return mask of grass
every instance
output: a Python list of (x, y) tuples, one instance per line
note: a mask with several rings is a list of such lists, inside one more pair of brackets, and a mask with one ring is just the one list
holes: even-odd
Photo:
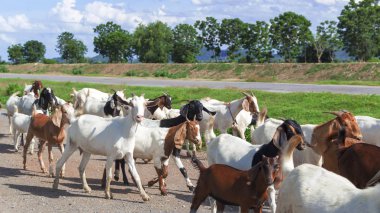
[[(357, 115), (366, 115), (374, 117), (380, 117), (380, 96), (374, 95), (349, 95), (326, 93), (275, 93), (259, 91), (253, 91), (258, 99), (260, 108), (267, 107), (269, 116), (276, 118), (291, 118), (296, 120), (301, 123), (309, 123), (316, 124), (324, 122), (332, 118), (331, 115), (322, 112), (329, 111), (345, 109), (350, 111)], [(184, 104), (190, 99), (199, 99), (207, 96), (224, 101), (229, 101), (242, 98), (241, 90), (233, 89), (186, 88), (164, 87), (149, 87), (116, 85), (108, 85), (88, 83), (80, 83), (43, 81), (44, 86), (53, 88), (56, 95), (65, 100), (70, 100), (71, 87), (78, 89), (86, 87), (90, 87), (98, 89), (105, 92), (111, 92), (111, 89), (126, 89), (126, 94), (134, 93), (139, 94), (145, 93), (145, 97), (150, 98), (159, 96), (164, 92), (169, 93), (173, 99), (173, 107), (178, 108)], [(0, 79), (0, 102), (4, 105), (9, 96), (7, 92), (7, 87), (20, 88), (16, 85), (24, 86), (24, 83), (30, 84), (34, 80), (14, 79), (3, 79)]]

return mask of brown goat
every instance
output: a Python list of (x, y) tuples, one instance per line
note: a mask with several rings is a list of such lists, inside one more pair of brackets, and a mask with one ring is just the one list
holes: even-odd
[(346, 136), (345, 126), (342, 126), (341, 130), (340, 130), (338, 139), (334, 141), (340, 148), (337, 153), (338, 158), (338, 162), (339, 174), (351, 181), (357, 188), (362, 189), (380, 182), (380, 178), (373, 178), (377, 176), (380, 170), (380, 147), (371, 144), (367, 144), (362, 141), (347, 137)]
[[(38, 153), (38, 157), (42, 172), (46, 173), (46, 169), (42, 157), (42, 153), (44, 149), (47, 141), (49, 157), (49, 175), (54, 176), (53, 168), (52, 163), (53, 159), (52, 150), (52, 145), (57, 144), (62, 154), (64, 150), (63, 142), (65, 137), (65, 131), (64, 129), (65, 125), (70, 123), (69, 115), (73, 112), (71, 103), (67, 103), (62, 106), (58, 106), (55, 111), (51, 118), (43, 114), (37, 114), (33, 113), (27, 135), (26, 139), (26, 143), (24, 147), (23, 154), (23, 161), (24, 169), (28, 168), (26, 167), (26, 154), (30, 143), (33, 137), (36, 137), (40, 139), (40, 144)], [(64, 171), (62, 171), (60, 176), (64, 176)]]
[(358, 139), (360, 140), (362, 138), (362, 134), (354, 116), (350, 112), (344, 111), (337, 112), (330, 112), (338, 117), (329, 121), (314, 128), (312, 136), (311, 143), (312, 149), (323, 157), (323, 168), (329, 170), (338, 174), (338, 160), (336, 154), (338, 150), (338, 145), (332, 141), (337, 138), (340, 129), (342, 125), (346, 126), (346, 133), (347, 137)]
[(224, 210), (224, 205), (236, 205), (240, 206), (242, 212), (248, 212), (249, 209), (253, 208), (255, 213), (261, 213), (263, 204), (268, 198), (267, 190), (268, 186), (272, 185), (277, 174), (279, 172), (278, 157), (270, 158), (263, 156), (262, 161), (257, 164), (248, 171), (242, 171), (226, 165), (218, 164), (214, 164), (207, 168), (197, 159), (194, 152), (192, 160), (195, 166), (199, 168), (200, 172), (200, 175), (195, 189), (190, 212), (196, 212), (203, 201), (209, 196), (210, 196), (217, 200), (217, 210), (219, 212)]

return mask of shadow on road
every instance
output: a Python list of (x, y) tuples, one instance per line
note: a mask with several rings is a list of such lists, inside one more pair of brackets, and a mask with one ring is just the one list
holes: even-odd
[(20, 185), (14, 184), (4, 184), (10, 188), (18, 190), (24, 192), (29, 193), (33, 195), (50, 198), (59, 198), (60, 196), (73, 197), (95, 197), (88, 194), (75, 194), (65, 191), (67, 190), (63, 190), (57, 189), (57, 190), (50, 188), (43, 187), (37, 186)]
[[(0, 142), (0, 153), (12, 153), (16, 152), (14, 150), (14, 146), (9, 144), (1, 144)], [(2, 137), (0, 133), (0, 138)]]
[(4, 167), (0, 167), (0, 177), (17, 177), (23, 175), (24, 175), (21, 171), (21, 169), (9, 168)]

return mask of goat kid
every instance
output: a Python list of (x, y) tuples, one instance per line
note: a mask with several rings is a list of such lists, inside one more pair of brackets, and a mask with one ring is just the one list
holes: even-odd
[[(14, 146), (15, 151), (17, 152), (18, 150), (19, 145), (18, 138), (21, 134), (29, 132), (28, 131), (28, 129), (30, 125), (31, 117), (31, 116), (20, 113), (18, 113), (18, 109), (16, 105), (14, 105), (14, 113), (12, 117), (11, 122), (10, 129), (11, 127), (11, 133), (13, 134)], [(34, 137), (30, 145), (30, 149), (29, 153), (33, 155), (34, 150), (34, 146), (35, 142)], [(44, 113), (40, 110), (36, 110), (36, 113), (40, 113), (42, 114)]]
[[(49, 117), (43, 114), (36, 114), (34, 111), (31, 117), (30, 124), (27, 135), (26, 139), (26, 143), (23, 152), (23, 159), (24, 169), (27, 169), (26, 163), (27, 161), (26, 153), (33, 137), (36, 137), (40, 139), (40, 144), (38, 153), (38, 157), (40, 165), (42, 172), (46, 172), (45, 166), (42, 157), (42, 153), (44, 150), (46, 144), (48, 145), (49, 163), (49, 176), (54, 176), (53, 165), (52, 166), (53, 161), (52, 148), (53, 145), (57, 145), (62, 154), (64, 150), (63, 141), (65, 137), (65, 126), (70, 124), (70, 120), (73, 116), (74, 110), (71, 104), (68, 103), (64, 105), (57, 107), (53, 115)], [(64, 177), (64, 170), (62, 170), (61, 176)]]
[(264, 202), (268, 199), (267, 189), (269, 186), (274, 184), (274, 180), (279, 171), (278, 158), (269, 158), (263, 155), (261, 161), (253, 167), (247, 171), (242, 171), (226, 165), (218, 164), (214, 164), (208, 167), (209, 168), (204, 167), (200, 160), (197, 159), (194, 152), (192, 160), (193, 164), (201, 171), (198, 180), (197, 185), (195, 189), (190, 212), (196, 212), (203, 201), (209, 196), (210, 196), (217, 200), (217, 208), (218, 212), (223, 212), (224, 208), (224, 205), (236, 205), (240, 206), (241, 212), (248, 212), (252, 207), (255, 213), (261, 213)]
[(18, 91), (14, 93), (7, 99), (6, 105), (7, 113), (9, 128), (10, 126), (9, 133), (12, 134), (11, 123), (11, 119), (15, 112), (15, 110), (14, 106), (18, 106), (21, 100), (21, 97), (16, 96), (21, 92)]

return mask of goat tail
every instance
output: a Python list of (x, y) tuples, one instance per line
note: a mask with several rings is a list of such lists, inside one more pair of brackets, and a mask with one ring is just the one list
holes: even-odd
[(191, 159), (192, 163), (193, 164), (195, 168), (199, 169), (200, 171), (201, 172), (207, 169), (203, 164), (196, 156), (195, 152), (193, 150), (193, 155)]

